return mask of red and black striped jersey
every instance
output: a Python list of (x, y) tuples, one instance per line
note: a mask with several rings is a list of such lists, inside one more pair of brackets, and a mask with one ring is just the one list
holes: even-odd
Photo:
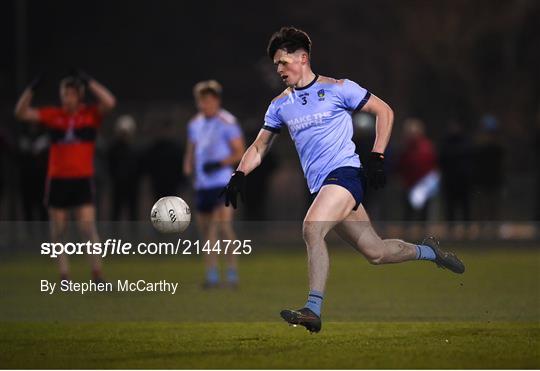
[(95, 142), (97, 134), (97, 129), (101, 123), (102, 117), (97, 107), (92, 105), (91, 106), (81, 105), (79, 109), (74, 113), (68, 113), (60, 107), (45, 107), (38, 109), (39, 115), (39, 121), (48, 128), (50, 134), (51, 142), (48, 167), (48, 178), (75, 178), (90, 177), (94, 175), (94, 162)]

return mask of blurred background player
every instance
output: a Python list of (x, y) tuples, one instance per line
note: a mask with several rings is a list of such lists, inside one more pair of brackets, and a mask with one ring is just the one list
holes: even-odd
[(481, 228), (480, 233), (484, 236), (497, 235), (497, 232), (502, 214), (502, 205), (504, 197), (504, 188), (506, 180), (504, 174), (506, 151), (505, 147), (501, 142), (499, 128), (499, 121), (493, 114), (485, 114), (480, 121), (479, 131), (476, 138), (474, 148), (474, 186), (475, 202), (474, 207), (475, 219), (481, 223)]
[(403, 217), (406, 222), (419, 222), (409, 224), (408, 233), (410, 238), (414, 239), (418, 239), (425, 234), (425, 223), (429, 217), (431, 202), (435, 195), (438, 188), (438, 182), (437, 159), (433, 142), (429, 139), (425, 132), (425, 126), (423, 121), (417, 118), (407, 118), (403, 124), (403, 131), (402, 135), (403, 143), (403, 147), (399, 155), (398, 164), (398, 168), (403, 184), (403, 197), (404, 213)]
[(21, 195), (24, 219), (28, 221), (34, 220), (47, 221), (47, 211), (43, 203), (44, 195), (44, 186), (47, 176), (47, 171), (48, 157), (50, 142), (47, 130), (37, 123), (32, 123), (24, 126), (18, 141), (18, 157), (20, 168), (19, 174)]
[[(45, 202), (49, 214), (52, 241), (62, 241), (65, 237), (70, 211), (73, 211), (83, 241), (99, 242), (99, 238), (95, 222), (96, 214), (94, 202), (94, 158), (96, 135), (104, 114), (109, 112), (116, 106), (116, 99), (108, 89), (91, 77), (80, 70), (61, 80), (59, 90), (61, 106), (36, 108), (31, 105), (35, 90), (40, 81), (38, 77), (22, 92), (15, 109), (15, 115), (18, 120), (34, 123), (39, 122), (48, 129), (51, 140), (46, 183)], [(93, 280), (98, 282), (103, 281), (100, 256), (92, 255), (91, 259)], [(68, 257), (63, 254), (58, 257), (61, 279), (68, 279), (69, 273)], [(90, 91), (97, 100), (96, 104), (85, 105), (84, 100), (86, 88)]]
[(404, 121), (403, 134), (404, 146), (400, 155), (398, 167), (401, 175), (404, 187), (404, 220), (409, 221), (426, 221), (428, 218), (428, 212), (431, 199), (427, 198), (419, 205), (413, 204), (410, 196), (411, 192), (422, 179), (432, 172), (437, 169), (437, 160), (433, 142), (425, 135), (425, 125), (420, 119), (414, 118), (409, 118)]
[(155, 133), (155, 139), (144, 151), (141, 164), (143, 173), (148, 175), (150, 182), (153, 195), (153, 200), (157, 200), (162, 197), (179, 194), (179, 189), (183, 188), (185, 180), (181, 171), (170, 171), (170, 169), (181, 169), (183, 165), (183, 155), (184, 149), (179, 141), (176, 137), (175, 122), (171, 120), (161, 120), (154, 124), (153, 129)]
[(129, 115), (122, 115), (117, 120), (115, 124), (114, 137), (110, 145), (108, 152), (108, 168), (112, 185), (112, 205), (111, 220), (117, 221), (121, 220), (123, 210), (127, 212), (128, 220), (135, 221), (138, 217), (138, 210), (139, 200), (138, 193), (141, 174), (141, 157), (134, 143), (137, 127), (136, 123), (133, 117)]
[[(301, 309), (280, 311), (281, 317), (290, 324), (303, 326), (313, 333), (321, 330), (321, 309), (329, 268), (329, 259), (325, 237), (334, 228), (339, 236), (374, 264), (397, 263), (412, 260), (429, 260), (456, 273), (463, 273), (465, 268), (455, 254), (441, 250), (434, 239), (428, 239), (418, 245), (395, 239), (381, 239), (373, 229), (366, 211), (362, 204), (365, 191), (365, 178), (375, 190), (384, 187), (386, 183), (384, 156), (393, 125), (393, 112), (386, 103), (351, 80), (338, 80), (317, 75), (312, 71), (310, 62), (311, 40), (305, 32), (292, 27), (283, 27), (271, 37), (267, 51), (287, 89), (271, 102), (265, 116), (265, 123), (254, 143), (248, 148), (226, 188), (226, 205), (237, 206), (237, 195), (245, 193), (245, 176), (258, 166), (269, 149), (275, 137), (283, 127), (287, 128), (295, 144), (313, 200), (303, 222), (303, 237), (307, 248), (308, 260), (309, 292), (305, 306)], [(353, 142), (352, 112), (360, 110), (373, 114), (376, 118), (376, 136), (369, 158), (365, 176)]]
[[(197, 83), (193, 90), (197, 108), (199, 112), (188, 124), (188, 140), (184, 162), (184, 172), (186, 176), (194, 175), (194, 185), (196, 192), (196, 217), (200, 232), (206, 242), (210, 240), (211, 246), (220, 238), (230, 240), (236, 239), (232, 224), (233, 210), (226, 207), (220, 194), (230, 178), (233, 168), (241, 159), (245, 149), (245, 145), (243, 135), (235, 117), (221, 107), (222, 87), (217, 81), (211, 80)], [(218, 253), (205, 254), (206, 277), (204, 284), (205, 288), (217, 287), (221, 281), (218, 268)], [(228, 266), (226, 278), (228, 286), (233, 287), (238, 286), (237, 257), (231, 253), (226, 256)]]
[(473, 168), (473, 160), (472, 144), (462, 123), (454, 119), (448, 121), (445, 135), (439, 148), (439, 165), (441, 172), (441, 189), (444, 202), (446, 219), (451, 223), (453, 237), (458, 239), (463, 238), (463, 228), (460, 221), (469, 222), (471, 217), (471, 195)]

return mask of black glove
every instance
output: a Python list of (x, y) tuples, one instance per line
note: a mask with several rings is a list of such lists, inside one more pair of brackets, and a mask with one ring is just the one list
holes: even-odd
[(28, 88), (29, 89), (33, 92), (35, 92), (37, 88), (40, 84), (42, 80), (43, 76), (43, 73), (40, 73), (29, 83)]
[(371, 152), (369, 159), (367, 168), (367, 172), (368, 184), (375, 189), (383, 188), (386, 184), (386, 176), (384, 166), (384, 154), (379, 153), (375, 152)]
[(245, 174), (240, 171), (235, 171), (231, 177), (229, 182), (225, 188), (220, 193), (219, 197), (225, 196), (225, 206), (229, 206), (231, 204), (235, 210), (237, 207), (237, 195), (239, 192), (242, 202), (245, 202), (245, 191), (246, 187)]
[(209, 173), (215, 171), (219, 169), (223, 166), (220, 162), (214, 161), (216, 162), (212, 161), (210, 162), (206, 162), (203, 166), (203, 170), (205, 173)]

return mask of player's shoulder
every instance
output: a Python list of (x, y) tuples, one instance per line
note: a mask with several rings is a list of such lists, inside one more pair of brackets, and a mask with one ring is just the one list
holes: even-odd
[(292, 89), (289, 87), (288, 87), (281, 93), (272, 99), (271, 104), (275, 104), (280, 102), (282, 99), (287, 97), (292, 94)]
[(319, 76), (318, 83), (326, 85), (330, 88), (335, 87), (335, 88), (339, 88), (343, 87), (352, 83), (354, 83), (352, 80), (345, 78), (338, 79), (330, 77), (324, 76)]
[(188, 124), (190, 126), (191, 126), (198, 123), (199, 122), (203, 119), (203, 114), (201, 113), (197, 113), (189, 119)]
[(224, 109), (220, 109), (218, 116), (223, 123), (231, 125), (237, 124), (237, 118), (230, 112)]
[(316, 81), (320, 84), (332, 85), (339, 86), (343, 85), (345, 83), (345, 79), (338, 79), (331, 77), (323, 76), (319, 76), (318, 80)]

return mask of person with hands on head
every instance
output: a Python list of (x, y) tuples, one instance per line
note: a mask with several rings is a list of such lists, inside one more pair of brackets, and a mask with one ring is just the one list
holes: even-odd
[[(83, 241), (100, 242), (95, 221), (96, 217), (94, 179), (94, 156), (96, 135), (104, 115), (113, 110), (116, 104), (116, 98), (107, 88), (85, 73), (86, 85), (80, 75), (70, 74), (60, 81), (59, 92), (61, 105), (57, 107), (33, 107), (32, 100), (41, 79), (41, 75), (35, 78), (22, 93), (15, 107), (15, 117), (21, 121), (40, 123), (48, 129), (51, 142), (44, 201), (48, 209), (51, 228), (51, 237), (53, 241), (62, 241), (65, 237), (68, 222), (72, 212)], [(95, 282), (103, 282), (101, 258), (97, 255), (91, 255), (92, 277)], [(69, 280), (69, 268), (67, 256), (62, 253), (58, 258), (61, 280)], [(96, 104), (85, 104), (84, 99), (87, 90), (91, 92), (96, 100)]]
[(313, 200), (303, 222), (303, 237), (307, 247), (309, 279), (309, 291), (306, 303), (300, 310), (282, 310), (280, 316), (290, 324), (303, 326), (313, 333), (321, 330), (321, 309), (329, 268), (329, 260), (325, 237), (334, 228), (339, 236), (374, 264), (396, 263), (411, 260), (429, 260), (456, 273), (463, 273), (465, 267), (455, 254), (441, 250), (434, 239), (427, 239), (419, 245), (395, 239), (381, 239), (374, 231), (367, 213), (362, 204), (366, 185), (366, 177), (352, 141), (353, 132), (352, 113), (359, 110), (373, 114), (376, 118), (376, 137), (367, 166), (367, 181), (375, 190), (385, 186), (384, 153), (390, 138), (393, 122), (393, 111), (385, 102), (351, 80), (326, 77), (314, 73), (311, 67), (311, 40), (304, 31), (291, 27), (283, 27), (271, 37), (267, 51), (276, 68), (277, 72), (287, 88), (271, 102), (265, 116), (265, 123), (254, 142), (249, 146), (224, 191), (228, 203), (236, 208), (237, 194), (243, 195), (245, 188), (245, 178), (260, 164), (275, 138), (283, 127), (287, 128), (296, 147)]
[[(233, 170), (240, 160), (245, 149), (244, 138), (240, 127), (236, 119), (232, 114), (221, 107), (222, 87), (216, 80), (200, 81), (194, 88), (194, 96), (199, 113), (188, 123), (188, 139), (184, 161), (184, 174), (188, 176), (194, 175), (194, 187), (196, 191), (196, 212), (197, 223), (201, 234), (211, 246), (219, 245), (218, 237), (228, 240), (235, 240), (236, 236), (232, 226), (233, 216), (232, 210), (225, 207), (221, 193), (222, 189), (227, 183)], [(202, 287), (206, 289), (219, 287), (221, 283), (218, 264), (218, 257), (220, 252), (213, 251), (205, 254), (205, 280)], [(236, 288), (239, 282), (237, 257), (231, 251), (227, 251), (227, 258), (226, 286), (230, 288)]]

